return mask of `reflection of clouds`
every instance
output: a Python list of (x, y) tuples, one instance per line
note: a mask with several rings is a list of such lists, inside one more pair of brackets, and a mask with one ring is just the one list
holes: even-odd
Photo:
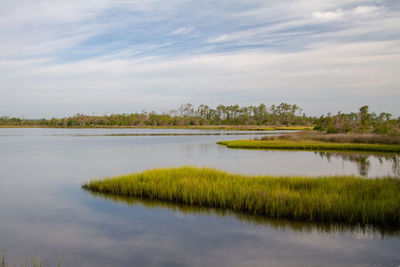
[[(63, 262), (66, 266), (113, 266), (126, 266), (134, 257), (139, 263), (141, 258), (143, 264), (160, 264), (162, 259), (168, 259), (172, 261), (178, 259), (182, 262), (189, 262), (188, 258), (178, 250), (176, 250), (177, 244), (173, 245), (175, 240), (163, 234), (163, 227), (158, 223), (151, 223), (124, 218), (122, 213), (115, 216), (101, 209), (93, 209), (80, 205), (77, 210), (72, 204), (67, 212), (76, 219), (71, 220), (68, 216), (62, 214), (58, 221), (48, 220), (46, 213), (41, 214), (32, 221), (20, 220), (16, 219), (1, 227), (1, 232), (8, 233), (9, 238), (23, 241), (16, 244), (18, 252), (24, 247), (25, 254), (29, 255), (34, 251), (44, 259), (56, 259), (59, 252)], [(150, 256), (153, 252), (155, 257)]]
[[(188, 262), (189, 258), (178, 250), (176, 250), (177, 244), (174, 245), (174, 239), (169, 238), (161, 233), (146, 231), (138, 232), (131, 236), (125, 236), (125, 238), (115, 237), (108, 235), (95, 226), (74, 225), (54, 227), (47, 224), (34, 224), (22, 223), (17, 226), (26, 229), (24, 236), (24, 242), (18, 246), (18, 250), (24, 246), (26, 255), (30, 255), (29, 248), (39, 254), (44, 260), (56, 258), (57, 252), (61, 254), (62, 263), (66, 266), (126, 266), (133, 259), (144, 264), (156, 264), (161, 259), (178, 259), (182, 262)], [(118, 229), (128, 229), (129, 225), (119, 225)], [(49, 253), (48, 250), (53, 251), (57, 248), (56, 253)], [(18, 236), (18, 233), (13, 233), (13, 236)], [(153, 258), (150, 254), (157, 256)]]

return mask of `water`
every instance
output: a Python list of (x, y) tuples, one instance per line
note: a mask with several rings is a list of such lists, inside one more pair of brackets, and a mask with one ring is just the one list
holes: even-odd
[(27, 258), (28, 263), (32, 255), (40, 255), (46, 266), (55, 266), (59, 255), (64, 266), (197, 266), (201, 265), (236, 266), (289, 266), (370, 265), (399, 266), (400, 236), (398, 231), (383, 231), (379, 229), (362, 229), (341, 225), (324, 225), (258, 218), (212, 209), (200, 209), (132, 199), (110, 199), (83, 191), (80, 186), (83, 182), (93, 178), (135, 172), (151, 168), (187, 165), (208, 166), (238, 173), (253, 174), (300, 175), (332, 175), (337, 174), (362, 175), (367, 178), (389, 175), (399, 177), (399, 156), (395, 154), (322, 153), (314, 152), (246, 150), (229, 149), (214, 143), (218, 141), (259, 137), (260, 132), (224, 131), (149, 129), (0, 129), (0, 247), (5, 249), (7, 261), (17, 263)]

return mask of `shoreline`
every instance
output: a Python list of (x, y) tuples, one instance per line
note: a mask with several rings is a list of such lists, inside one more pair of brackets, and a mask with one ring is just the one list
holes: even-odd
[(29, 128), (66, 129), (183, 129), (206, 130), (232, 130), (255, 131), (273, 131), (288, 130), (292, 131), (297, 130), (311, 130), (315, 127), (309, 126), (265, 126), (251, 125), (247, 126), (225, 125), (214, 125), (182, 126), (94, 126), (72, 127), (52, 127), (37, 125), (27, 126), (8, 126), (2, 125), (0, 128)]

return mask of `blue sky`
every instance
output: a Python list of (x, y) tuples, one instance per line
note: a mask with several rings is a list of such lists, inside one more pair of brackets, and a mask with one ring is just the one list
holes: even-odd
[(356, 1), (352, 0), (322, 1), (152, 1), (106, 0), (88, 1), (19, 1), (10, 1), (0, 1), (0, 116), (22, 116), (31, 118), (68, 116), (77, 113), (93, 114), (139, 112), (143, 110), (162, 112), (185, 103), (216, 105), (223, 104), (256, 105), (263, 102), (268, 105), (286, 102), (300, 105), (307, 114), (318, 115), (322, 113), (342, 111), (347, 112), (354, 111), (366, 103), (375, 112), (386, 111), (398, 116), (400, 111), (400, 1)]

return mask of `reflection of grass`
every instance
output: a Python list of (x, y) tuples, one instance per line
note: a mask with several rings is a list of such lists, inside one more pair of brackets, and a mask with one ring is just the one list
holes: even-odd
[(351, 143), (334, 143), (317, 141), (309, 140), (301, 140), (297, 141), (281, 139), (271, 140), (267, 141), (261, 140), (247, 140), (225, 141), (221, 141), (216, 143), (219, 144), (224, 145), (230, 148), (237, 148), (260, 149), (282, 149), (305, 150), (327, 150), (342, 151), (340, 150), (349, 151), (367, 151), (390, 152), (400, 152), (400, 145), (371, 144)]
[(400, 226), (400, 180), (390, 178), (369, 180), (361, 178), (336, 176), (316, 179), (308, 177), (276, 177), (235, 175), (213, 169), (188, 167), (150, 170), (145, 172), (93, 181), (81, 185), (85, 189), (97, 192), (174, 202), (190, 205), (228, 209), (239, 212), (276, 218), (287, 218), (302, 221), (329, 222), (340, 222), (363, 225)]
[(272, 228), (280, 230), (285, 230), (289, 229), (295, 232), (309, 233), (315, 230), (319, 233), (326, 233), (328, 234), (340, 232), (349, 232), (355, 234), (362, 233), (372, 235), (378, 234), (381, 238), (394, 237), (396, 238), (400, 236), (400, 233), (399, 229), (391, 228), (385, 228), (370, 226), (366, 227), (365, 225), (362, 226), (350, 224), (334, 223), (325, 223), (319, 222), (315, 223), (267, 217), (238, 212), (226, 209), (187, 205), (180, 203), (169, 202), (151, 199), (145, 199), (132, 196), (126, 196), (111, 194), (94, 192), (90, 192), (93, 196), (117, 202), (121, 202), (131, 206), (140, 205), (150, 209), (167, 209), (187, 215), (199, 215), (216, 216), (224, 218), (234, 217), (244, 224), (261, 225), (266, 225)]

